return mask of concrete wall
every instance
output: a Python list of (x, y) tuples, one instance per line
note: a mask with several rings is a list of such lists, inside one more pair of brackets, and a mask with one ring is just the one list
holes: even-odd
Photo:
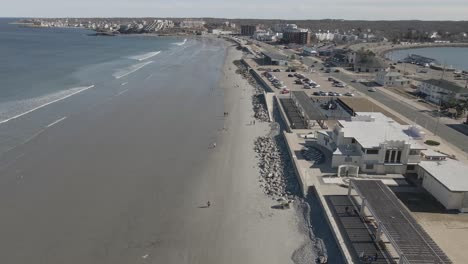
[(269, 117), (270, 122), (274, 121), (273, 120), (274, 100), (275, 94), (275, 93), (268, 92), (264, 92), (264, 96), (266, 104)]
[(291, 125), (288, 118), (279, 100), (279, 97), (277, 96), (273, 96), (275, 104), (276, 102), (276, 107), (278, 107), (278, 112), (279, 110), (280, 115), (286, 126), (286, 130), (289, 134), (290, 133), (292, 132)]
[(462, 208), (462, 204), (464, 197), (464, 192), (451, 192), (440, 183), (431, 175), (424, 171), (423, 180), (423, 187), (430, 193), (447, 209), (454, 209), (458, 210)]

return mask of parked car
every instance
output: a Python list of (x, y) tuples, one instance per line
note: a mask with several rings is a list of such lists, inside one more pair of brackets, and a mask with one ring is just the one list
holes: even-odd
[(311, 86), (307, 84), (302, 87), (305, 89), (311, 89)]
[(335, 69), (334, 71), (335, 73), (339, 73), (341, 71), (339, 69)]
[(279, 69), (274, 69), (273, 72), (281, 72), (281, 70)]
[(328, 77), (328, 81), (335, 81), (333, 77)]
[(325, 72), (326, 73), (330, 73), (332, 71), (330, 69), (326, 69)]
[(345, 87), (345, 84), (341, 83), (342, 82), (338, 82), (334, 85), (337, 87), (341, 87), (341, 88)]
[(290, 91), (287, 89), (283, 89), (283, 91), (282, 89), (280, 93), (283, 94), (288, 94)]
[(368, 91), (371, 92), (376, 92), (376, 90), (373, 86), (372, 88), (369, 88)]
[(347, 96), (351, 96), (350, 97), (354, 96), (354, 94), (350, 92), (348, 92), (343, 95)]
[(336, 94), (333, 92), (328, 92), (328, 96), (334, 96)]
[(320, 92), (313, 92), (313, 95), (316, 96), (320, 96)]
[(319, 92), (320, 96), (325, 96), (328, 94), (325, 92), (321, 91)]
[(290, 74), (288, 74), (288, 77), (294, 77), (294, 75)]
[(303, 84), (302, 80), (298, 79), (299, 80), (295, 80), (295, 84), (303, 85), (301, 84)]

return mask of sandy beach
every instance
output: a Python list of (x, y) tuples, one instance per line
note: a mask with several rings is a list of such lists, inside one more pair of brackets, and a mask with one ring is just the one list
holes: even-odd
[[(201, 77), (187, 81), (190, 85), (179, 80), (163, 83), (148, 79), (141, 87), (135, 88), (128, 84), (124, 93), (119, 93), (104, 103), (66, 118), (46, 129), (24, 144), (11, 151), (0, 160), (0, 206), (2, 210), (0, 221), (0, 259), (5, 263), (100, 263), (293, 263), (291, 257), (294, 251), (309, 241), (301, 213), (295, 209), (285, 210), (271, 209), (277, 202), (263, 194), (258, 182), (259, 174), (253, 146), (254, 138), (268, 134), (270, 130), (269, 123), (249, 124), (253, 119), (251, 99), (253, 88), (235, 70), (232, 60), (240, 58), (241, 52), (229, 47), (222, 70), (213, 62), (197, 68), (186, 62), (171, 67)], [(211, 80), (204, 80), (203, 71), (222, 71), (218, 85), (207, 85)], [(214, 59), (217, 55), (210, 43), (204, 43), (199, 53), (205, 53)], [(200, 88), (192, 97), (186, 98), (186, 89), (191, 86)], [(185, 103), (171, 112), (175, 99)], [(204, 208), (207, 201), (211, 201), (211, 207)], [(223, 108), (230, 116), (223, 117)], [(216, 141), (216, 148), (209, 148)], [(156, 83), (160, 89), (153, 89)]]

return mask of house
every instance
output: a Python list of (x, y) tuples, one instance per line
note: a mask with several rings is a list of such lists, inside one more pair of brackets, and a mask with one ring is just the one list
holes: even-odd
[(417, 170), (418, 177), (422, 182), (422, 186), (448, 210), (457, 210), (461, 212), (468, 212), (468, 166), (456, 160), (446, 159), (447, 160), (429, 161), (421, 161)]
[(424, 134), (419, 127), (399, 124), (392, 119), (380, 113), (370, 112), (357, 112), (355, 117), (351, 117), (351, 121), (342, 120), (338, 120), (332, 131), (321, 131), (317, 133), (317, 143), (323, 146), (332, 152), (332, 167), (337, 168), (341, 165), (354, 165), (359, 167), (362, 172), (369, 173), (379, 173), (377, 174), (415, 172), (417, 164), (421, 161), (421, 152), (427, 148), (421, 145), (418, 141), (424, 138)]
[(381, 72), (377, 72), (375, 81), (379, 84), (383, 86), (392, 87), (401, 87), (406, 86), (410, 84), (410, 80), (403, 77), (400, 73), (396, 72), (392, 72), (380, 71)]
[(450, 99), (463, 100), (468, 100), (468, 89), (460, 86), (452, 82), (446, 80), (440, 79), (429, 79), (420, 81), (417, 90), (420, 95), (427, 100), (436, 104), (441, 104), (450, 100)]
[(270, 65), (287, 66), (288, 64), (288, 57), (284, 55), (274, 52), (262, 52), (263, 56), (264, 56), (263, 63), (265, 65)]
[(353, 65), (353, 68), (355, 72), (375, 72), (384, 71), (387, 67), (385, 63), (380, 59), (377, 57), (370, 51), (369, 51), (360, 50), (356, 52), (352, 52), (348, 53), (348, 62)]

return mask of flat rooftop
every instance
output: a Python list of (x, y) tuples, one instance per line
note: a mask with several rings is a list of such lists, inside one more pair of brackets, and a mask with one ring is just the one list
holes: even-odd
[(356, 191), (361, 197), (366, 199), (366, 205), (371, 213), (382, 226), (384, 233), (399, 253), (401, 258), (406, 259), (406, 263), (452, 263), (448, 257), (417, 222), (415, 219), (402, 204), (391, 190), (380, 180), (352, 180), (351, 184)]
[(468, 165), (456, 160), (448, 159), (447, 160), (437, 161), (423, 161), (419, 163), (419, 166), (432, 176), (449, 190), (455, 192), (468, 192)]
[(401, 125), (390, 118), (381, 113), (375, 112), (356, 112), (357, 117), (352, 118), (352, 121), (339, 121), (340, 124), (344, 133), (344, 137), (349, 138), (355, 138), (363, 148), (377, 148), (382, 143), (389, 141), (404, 141), (411, 144), (411, 148), (416, 149), (427, 149), (425, 147), (415, 141), (415, 140), (408, 131), (409, 126)]
[(398, 117), (376, 104), (364, 97), (340, 97), (341, 102), (342, 101), (355, 112), (380, 112), (393, 119), (397, 122), (403, 125), (404, 125), (408, 124), (402, 120)]

